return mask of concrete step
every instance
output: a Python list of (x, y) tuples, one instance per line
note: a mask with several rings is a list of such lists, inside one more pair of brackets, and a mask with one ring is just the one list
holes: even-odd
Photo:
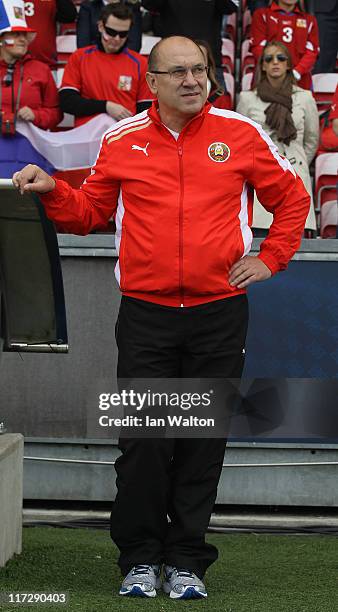
[(23, 436), (20, 434), (2, 434), (0, 437), (0, 567), (3, 567), (10, 558), (16, 553), (21, 553), (22, 543), (22, 527), (23, 471)]

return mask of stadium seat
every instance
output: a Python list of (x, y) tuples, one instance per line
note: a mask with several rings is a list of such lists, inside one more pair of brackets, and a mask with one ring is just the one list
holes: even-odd
[(227, 22), (225, 30), (225, 35), (226, 33), (227, 38), (231, 39), (234, 43), (236, 43), (237, 33), (237, 13), (236, 12), (229, 14), (227, 17)]
[(251, 14), (249, 9), (247, 9), (243, 12), (242, 29), (242, 39), (250, 38), (251, 26)]
[(58, 35), (72, 35), (76, 34), (76, 22), (74, 21), (75, 22), (65, 23), (58, 23)]
[(231, 109), (235, 108), (234, 107), (235, 87), (235, 83), (234, 76), (226, 71), (224, 71), (224, 78), (227, 90), (230, 95), (231, 99)]
[(77, 48), (76, 37), (75, 35), (68, 34), (66, 35), (56, 36), (57, 60), (58, 66), (65, 66), (70, 56)]
[(338, 160), (338, 153), (327, 153), (317, 156), (315, 164), (315, 182), (316, 212), (320, 212), (320, 234), (322, 238), (335, 237), (338, 220), (337, 207), (337, 182)]
[(242, 76), (250, 72), (253, 72), (255, 67), (255, 60), (253, 55), (250, 51), (250, 40), (247, 39), (243, 41), (241, 49), (241, 72)]
[(142, 38), (142, 44), (140, 52), (140, 54), (145, 56), (148, 57), (154, 45), (162, 39), (159, 37), (147, 35), (143, 35)]
[(251, 90), (253, 77), (253, 73), (248, 73), (244, 75), (243, 76), (241, 82), (241, 91), (247, 91)]
[(222, 41), (222, 64), (223, 70), (227, 71), (231, 74), (233, 74), (234, 70), (235, 46), (233, 41), (229, 39), (223, 38)]
[(64, 72), (64, 67), (60, 67), (62, 68), (57, 68), (57, 70), (53, 72), (54, 79), (56, 84), (57, 88), (60, 88)]
[(331, 105), (333, 98), (338, 82), (338, 73), (323, 73), (321, 74), (316, 74), (312, 75), (313, 85), (313, 94), (316, 101), (317, 106), (319, 113), (325, 112)]

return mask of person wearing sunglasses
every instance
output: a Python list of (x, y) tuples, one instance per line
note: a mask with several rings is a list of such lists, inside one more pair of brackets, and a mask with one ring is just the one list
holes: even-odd
[(65, 69), (59, 93), (61, 107), (63, 111), (75, 116), (75, 126), (81, 125), (101, 113), (106, 113), (117, 120), (125, 119), (149, 107), (151, 103), (152, 97), (145, 78), (147, 67), (147, 62), (145, 58), (136, 52), (129, 49), (127, 41), (132, 22), (132, 12), (127, 5), (120, 3), (111, 3), (103, 8), (98, 25), (98, 30), (100, 34), (100, 39), (97, 44), (77, 49), (70, 57)]
[(311, 71), (314, 66), (319, 53), (319, 34), (316, 18), (305, 11), (303, 1), (287, 0), (277, 0), (271, 2), (269, 7), (257, 9), (253, 14), (251, 28), (251, 50), (257, 63), (261, 55), (266, 43), (274, 40), (281, 41), (289, 50), (292, 58), (294, 76), (299, 86), (309, 90), (312, 84)]
[[(77, 48), (88, 46), (96, 43), (99, 36), (98, 25), (98, 21), (100, 18), (100, 14), (105, 5), (109, 3), (118, 3), (119, 0), (88, 0), (84, 0), (81, 4), (76, 24)], [(140, 9), (140, 4), (139, 0), (122, 0), (122, 2), (131, 8), (133, 20), (128, 36), (128, 48), (138, 52), (140, 51), (142, 42), (142, 17)]]
[[(280, 42), (273, 41), (266, 45), (258, 63), (256, 75), (256, 84), (254, 90), (240, 93), (237, 111), (260, 124), (269, 135), (278, 148), (280, 154), (287, 158), (301, 178), (311, 198), (311, 206), (305, 225), (306, 229), (316, 231), (316, 223), (309, 166), (316, 154), (319, 138), (319, 120), (317, 108), (311, 92), (298, 87), (293, 75), (291, 54), (288, 48)], [(262, 201), (263, 207), (255, 197), (254, 208), (253, 227), (267, 231), (272, 221), (272, 215), (264, 208), (266, 203)], [(257, 231), (257, 235), (263, 232)]]

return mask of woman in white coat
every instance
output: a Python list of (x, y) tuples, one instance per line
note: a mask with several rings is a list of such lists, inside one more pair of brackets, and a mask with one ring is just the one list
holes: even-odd
[[(296, 86), (292, 71), (292, 61), (289, 51), (283, 44), (276, 41), (271, 41), (266, 46), (257, 66), (256, 79), (256, 85), (253, 91), (240, 92), (237, 111), (260, 124), (277, 146), (280, 154), (287, 158), (303, 181), (304, 185), (311, 197), (311, 206), (306, 222), (306, 229), (316, 230), (316, 223), (309, 166), (316, 153), (319, 137), (319, 120), (317, 108), (311, 92)], [(269, 228), (272, 221), (272, 215), (264, 209), (255, 196), (253, 222), (253, 228)]]

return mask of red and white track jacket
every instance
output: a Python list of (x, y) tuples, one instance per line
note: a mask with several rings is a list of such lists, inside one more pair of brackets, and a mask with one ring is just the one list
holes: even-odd
[(268, 235), (261, 246), (260, 257), (273, 273), (285, 268), (299, 245), (309, 207), (310, 198), (287, 160), (279, 155), (275, 146), (259, 125), (235, 112), (214, 108), (208, 104), (183, 129), (177, 141), (162, 123), (155, 102), (151, 109), (115, 124), (103, 137), (100, 153), (91, 175), (77, 191), (62, 181), (57, 181), (53, 191), (41, 197), (49, 217), (71, 233), (86, 234), (95, 228), (104, 227), (113, 213), (116, 221), (116, 246), (120, 257), (114, 273), (124, 295), (168, 306), (193, 306), (246, 292), (230, 286), (228, 277), (231, 266), (250, 251), (252, 236), (250, 225), (252, 217), (252, 185), (256, 190), (259, 199), (275, 217)]
[(302, 79), (299, 83), (300, 86), (309, 89), (311, 85), (311, 77), (310, 73), (316, 61), (319, 51), (319, 38), (317, 21), (314, 16), (302, 11), (296, 6), (293, 12), (289, 13), (281, 10), (278, 4), (274, 2), (270, 7), (258, 9), (253, 13), (251, 28), (251, 50), (257, 62), (267, 42), (274, 41), (278, 41), (284, 44), (289, 50), (292, 57), (294, 69), (301, 75)]

